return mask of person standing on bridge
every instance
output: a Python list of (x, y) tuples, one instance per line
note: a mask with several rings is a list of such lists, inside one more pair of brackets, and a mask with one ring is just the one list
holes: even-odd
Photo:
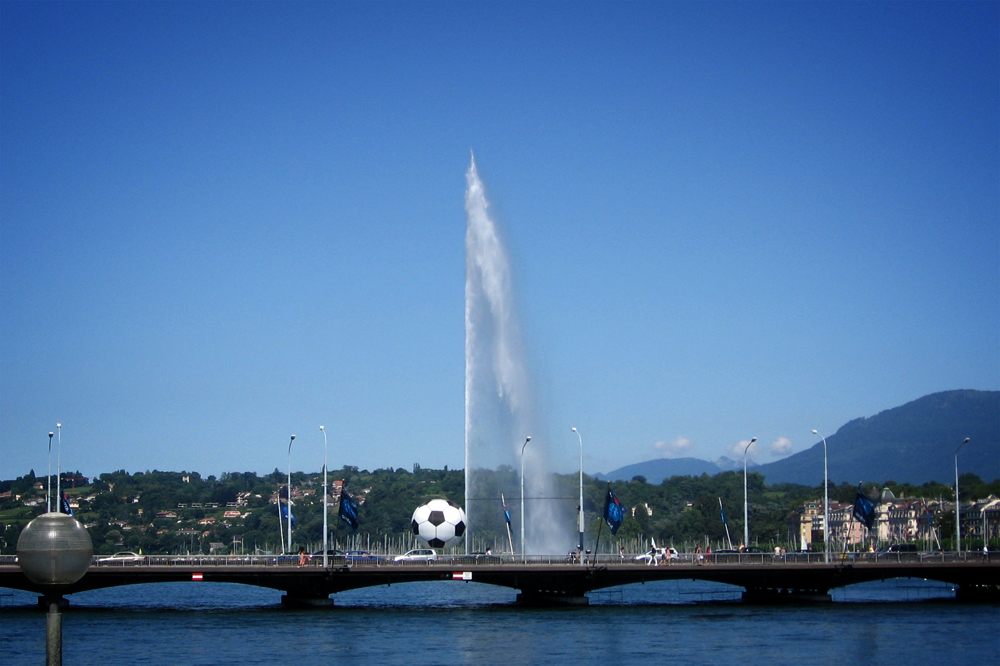
[(306, 550), (304, 546), (300, 546), (299, 553), (298, 551), (299, 559), (299, 567), (303, 567), (306, 565), (308, 557), (306, 553)]

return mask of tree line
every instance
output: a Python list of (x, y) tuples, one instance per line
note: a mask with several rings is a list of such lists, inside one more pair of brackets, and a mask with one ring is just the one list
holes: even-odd
[[(80, 473), (64, 473), (61, 486), (78, 507), (74, 512), (91, 534), (96, 555), (126, 550), (168, 554), (193, 552), (208, 553), (212, 544), (222, 544), (222, 552), (279, 552), (281, 548), (276, 492), (286, 493), (287, 474), (276, 469), (271, 473), (233, 472), (203, 478), (198, 472), (118, 471), (101, 474), (84, 486)], [(610, 487), (629, 510), (616, 538), (637, 548), (651, 538), (663, 544), (724, 543), (726, 534), (720, 511), (720, 499), (725, 509), (734, 543), (743, 532), (743, 475), (735, 471), (714, 475), (673, 477), (652, 485), (639, 475), (628, 482), (613, 482)], [(347, 466), (329, 473), (330, 482), (343, 480), (343, 487), (361, 502), (359, 528), (355, 534), (338, 521), (336, 504), (328, 517), (333, 544), (398, 542), (409, 533), (412, 510), (431, 498), (444, 498), (464, 506), (465, 481), (464, 470), (390, 469), (363, 470)], [(796, 546), (789, 532), (789, 520), (804, 504), (822, 497), (823, 485), (766, 484), (764, 476), (753, 472), (747, 475), (748, 513), (752, 543), (768, 546)], [(0, 554), (15, 554), (18, 535), (28, 522), (45, 511), (45, 477), (32, 473), (0, 484)], [(319, 549), (323, 544), (322, 473), (292, 473), (295, 525), (294, 544)], [(608, 487), (607, 482), (584, 476), (584, 505), (587, 545), (596, 539)], [(897, 498), (949, 499), (955, 495), (952, 486), (933, 482), (917, 486), (884, 482)], [(959, 478), (963, 502), (1000, 494), (1000, 480), (987, 483), (969, 472)], [(506, 531), (477, 529), (474, 548), (506, 549)], [(554, 476), (555, 496), (577, 498), (579, 476), (569, 474)], [(843, 482), (830, 487), (830, 501), (853, 504), (858, 486)], [(575, 498), (567, 521), (574, 535), (577, 530)], [(506, 498), (516, 521), (516, 496)], [(949, 534), (946, 514), (939, 523), (943, 534)], [(225, 518), (225, 511), (239, 511), (239, 518)], [(605, 527), (602, 543), (611, 543)], [(499, 500), (494, 510), (501, 515)]]

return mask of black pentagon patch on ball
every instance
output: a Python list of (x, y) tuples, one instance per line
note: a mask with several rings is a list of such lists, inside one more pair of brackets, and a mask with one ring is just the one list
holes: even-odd
[(446, 545), (444, 540), (438, 539), (439, 538), (435, 538), (428, 541), (429, 545), (434, 548), (442, 548)]
[(439, 511), (435, 510), (430, 512), (428, 519), (428, 523), (429, 522), (436, 527), (444, 523), (445, 519), (443, 511)]
[(455, 527), (455, 537), (461, 537), (464, 533), (466, 527), (464, 522), (459, 522)]
[(412, 531), (415, 535), (419, 535), (419, 526), (416, 520), (411, 520), (411, 527)]

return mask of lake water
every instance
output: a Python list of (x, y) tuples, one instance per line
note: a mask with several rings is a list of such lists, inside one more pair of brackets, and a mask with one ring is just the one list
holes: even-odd
[[(834, 591), (834, 604), (751, 607), (737, 602), (741, 589), (702, 581), (667, 581), (590, 593), (590, 607), (547, 609), (520, 608), (514, 604), (515, 591), (473, 583), (446, 581), (364, 589), (338, 594), (333, 609), (289, 610), (280, 605), (280, 592), (247, 586), (204, 583), (174, 583), (95, 590), (70, 596), (71, 607), (63, 615), (64, 665), (95, 664), (273, 665), (284, 663), (457, 665), (577, 664), (692, 663), (715, 664), (896, 664), (938, 662), (1000, 664), (1000, 604), (958, 604), (950, 586), (924, 581), (904, 580), (861, 585)], [(0, 588), (0, 665), (13, 666), (44, 664), (45, 614), (35, 609), (35, 595)]]

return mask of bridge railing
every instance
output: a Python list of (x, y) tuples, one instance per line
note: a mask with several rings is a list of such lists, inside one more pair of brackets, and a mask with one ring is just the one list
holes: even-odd
[[(373, 556), (357, 557), (331, 556), (327, 563), (333, 567), (409, 567), (443, 565), (455, 567), (477, 565), (515, 565), (579, 566), (579, 561), (565, 555), (531, 555), (523, 557), (519, 555), (501, 554), (487, 555), (440, 555), (437, 560), (426, 562), (394, 561), (394, 556)], [(106, 556), (95, 556), (91, 565), (102, 567), (168, 566), (235, 567), (239, 566), (280, 567), (299, 567), (299, 555), (142, 555), (134, 558), (118, 558)], [(811, 552), (807, 553), (789, 553), (783, 556), (766, 553), (720, 553), (706, 557), (684, 552), (669, 561), (660, 561), (658, 566), (727, 565), (737, 564), (758, 566), (772, 564), (779, 565), (792, 564), (815, 565), (824, 563), (824, 553)], [(980, 562), (984, 559), (979, 551), (936, 551), (916, 553), (831, 553), (830, 562), (835, 565), (877, 563), (893, 564), (918, 562), (931, 563)], [(627, 554), (623, 557), (615, 554), (603, 554), (595, 558), (585, 558), (584, 564), (648, 566), (642, 555)], [(16, 555), (0, 555), (0, 566), (18, 564)], [(321, 556), (307, 557), (305, 567), (321, 567), (323, 563)]]

